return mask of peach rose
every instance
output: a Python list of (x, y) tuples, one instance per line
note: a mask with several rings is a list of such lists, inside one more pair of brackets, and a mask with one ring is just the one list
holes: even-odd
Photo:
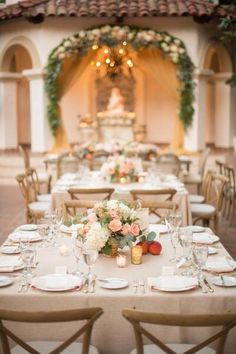
[(126, 236), (130, 233), (130, 225), (128, 224), (124, 224), (122, 228), (122, 233), (125, 237)]
[(132, 223), (130, 226), (130, 230), (133, 236), (137, 236), (139, 235), (140, 229), (138, 225), (139, 224)]
[(113, 219), (112, 222), (111, 220), (108, 226), (109, 228), (112, 232), (116, 232), (120, 230), (121, 230), (122, 226), (122, 225), (121, 221), (117, 219)]

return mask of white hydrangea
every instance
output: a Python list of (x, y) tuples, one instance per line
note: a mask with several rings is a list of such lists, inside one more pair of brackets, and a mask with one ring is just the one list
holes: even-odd
[(109, 33), (111, 30), (111, 26), (107, 25), (103, 27), (102, 27), (100, 31), (102, 32), (100, 33)]
[(94, 249), (98, 251), (100, 251), (105, 245), (109, 237), (109, 233), (108, 230), (104, 229), (99, 222), (94, 222), (91, 226), (91, 227), (87, 234), (86, 235), (85, 247), (87, 247), (90, 249)]
[(80, 31), (79, 33), (79, 37), (82, 38), (84, 38), (86, 34), (85, 35), (85, 31)]
[(66, 40), (63, 44), (65, 48), (71, 47), (71, 41), (70, 40)]
[(119, 201), (117, 200), (109, 200), (107, 203), (107, 208), (112, 210), (116, 210), (118, 207)]

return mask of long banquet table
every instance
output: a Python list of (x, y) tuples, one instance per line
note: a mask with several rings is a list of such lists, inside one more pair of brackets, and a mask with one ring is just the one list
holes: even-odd
[[(133, 189), (141, 189), (145, 190), (152, 189), (173, 188), (177, 191), (173, 198), (173, 199), (178, 205), (179, 210), (182, 216), (182, 225), (184, 226), (193, 224), (192, 223), (191, 211), (189, 199), (189, 194), (187, 190), (179, 180), (175, 176), (171, 175), (163, 182), (155, 182), (132, 183), (122, 184), (112, 183), (108, 183), (101, 179), (97, 171), (93, 171), (86, 175), (80, 180), (77, 179), (77, 174), (66, 174), (61, 177), (57, 182), (54, 187), (52, 191), (52, 196), (51, 209), (60, 208), (62, 204), (66, 201), (70, 200), (70, 197), (67, 191), (70, 187), (85, 188), (104, 188), (108, 187), (116, 189), (112, 197), (113, 198), (121, 200), (131, 201), (132, 199), (129, 191)], [(90, 198), (94, 200), (94, 196), (90, 196)], [(85, 197), (89, 198), (89, 195)], [(85, 198), (83, 194), (83, 199)]]
[[(95, 293), (85, 293), (81, 291), (55, 292), (46, 292), (31, 288), (27, 293), (18, 293), (20, 279), (14, 278), (14, 285), (0, 288), (0, 307), (5, 309), (30, 310), (48, 310), (69, 309), (98, 306), (104, 308), (104, 314), (95, 324), (92, 339), (92, 344), (96, 345), (102, 354), (127, 354), (134, 345), (134, 338), (130, 324), (120, 315), (123, 308), (132, 307), (143, 310), (170, 313), (182, 314), (217, 313), (236, 310), (236, 288), (224, 288), (213, 286), (216, 292), (203, 294), (199, 288), (189, 291), (172, 293), (168, 292), (152, 291), (147, 287), (144, 295), (140, 290), (136, 295), (132, 284), (135, 279), (142, 279), (146, 281), (147, 277), (161, 275), (162, 267), (170, 264), (168, 260), (172, 254), (172, 249), (168, 235), (163, 234), (159, 237), (163, 247), (162, 254), (158, 256), (148, 255), (143, 256), (143, 261), (141, 265), (132, 265), (129, 260), (126, 268), (118, 268), (115, 259), (106, 257), (101, 255), (97, 261), (93, 271), (98, 278), (115, 277), (124, 278), (129, 281), (129, 286), (119, 290), (109, 290), (101, 288), (97, 281)], [(66, 244), (71, 252), (68, 256), (61, 256), (58, 247), (41, 248), (36, 246), (40, 243), (34, 244), (37, 249), (37, 255), (39, 263), (35, 271), (37, 276), (46, 274), (55, 273), (55, 266), (66, 266), (69, 272), (75, 268), (75, 262), (72, 250), (71, 236), (65, 235), (58, 240), (60, 244)], [(52, 332), (45, 325), (34, 330), (32, 325), (27, 331), (24, 325), (18, 326), (18, 331), (27, 339), (39, 339), (43, 336), (52, 339), (58, 339), (66, 336), (66, 331), (73, 331), (74, 325), (66, 330), (64, 326), (58, 326), (56, 331)], [(197, 333), (186, 329), (169, 330), (161, 328), (159, 332), (160, 336), (170, 342), (182, 340), (192, 342), (196, 339), (202, 339), (204, 335), (211, 334), (210, 330), (206, 329)], [(228, 339), (225, 354), (235, 354), (236, 342), (236, 329), (234, 329)], [(229, 255), (219, 241), (216, 245), (218, 249), (218, 255)], [(87, 270), (85, 265), (81, 259), (81, 270)], [(208, 279), (212, 276), (208, 273)], [(184, 269), (180, 267), (179, 272)]]

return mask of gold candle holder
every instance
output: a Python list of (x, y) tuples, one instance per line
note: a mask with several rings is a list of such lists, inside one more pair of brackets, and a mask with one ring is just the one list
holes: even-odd
[(143, 252), (142, 246), (136, 245), (131, 248), (131, 263), (135, 265), (138, 265), (142, 263), (142, 250)]

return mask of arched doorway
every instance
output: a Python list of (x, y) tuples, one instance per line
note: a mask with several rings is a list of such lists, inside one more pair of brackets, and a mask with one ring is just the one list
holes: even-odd
[(231, 125), (232, 121), (231, 112), (231, 90), (230, 86), (226, 84), (227, 79), (230, 78), (232, 71), (232, 65), (229, 53), (223, 45), (219, 43), (210, 43), (207, 48), (204, 55), (202, 66), (208, 73), (206, 81), (206, 96), (205, 119), (205, 142), (207, 146), (226, 147), (230, 147), (232, 138), (231, 135)]
[(17, 127), (17, 140), (18, 144), (31, 145), (30, 110), (29, 85), (28, 80), (22, 74), (23, 70), (32, 69), (33, 66), (31, 57), (28, 51), (21, 45), (16, 44), (9, 47), (6, 51), (3, 58), (2, 63), (2, 72), (9, 73), (20, 74), (17, 79), (16, 101)]

